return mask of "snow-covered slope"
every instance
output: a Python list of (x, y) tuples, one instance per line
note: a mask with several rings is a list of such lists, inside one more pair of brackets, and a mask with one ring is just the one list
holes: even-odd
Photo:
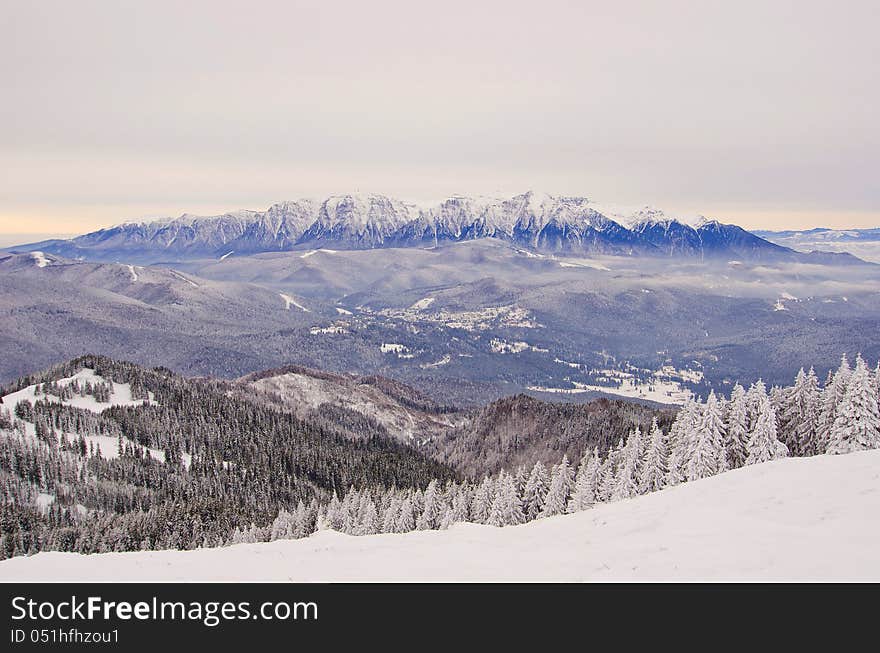
[[(0, 397), (0, 407), (7, 410), (14, 416), (18, 404), (23, 401), (34, 403), (41, 400), (99, 413), (114, 406), (138, 406), (148, 403), (156, 403), (152, 392), (147, 392), (148, 400), (134, 398), (131, 385), (107, 380), (90, 368), (84, 368), (72, 376), (59, 379), (56, 383), (59, 388), (65, 388), (73, 384), (80, 389), (80, 393), (74, 392), (68, 398), (43, 392), (37, 393), (37, 385), (30, 385), (22, 389)], [(104, 435), (82, 434), (71, 432), (66, 434), (70, 440), (81, 435), (88, 445), (99, 448), (104, 458), (110, 459), (119, 457), (118, 443), (115, 438)], [(98, 401), (93, 394), (87, 394), (81, 390), (87, 385), (108, 385), (110, 394), (105, 401)], [(25, 434), (30, 437), (36, 439), (36, 426), (32, 420), (22, 419)], [(164, 452), (149, 447), (152, 456), (158, 460), (164, 460)], [(185, 466), (190, 465), (191, 455), (184, 452), (182, 456)], [(132, 445), (137, 444), (125, 438), (124, 441)]]
[[(36, 395), (36, 385), (31, 385), (2, 397), (2, 405), (13, 413), (19, 402), (27, 400), (33, 403), (38, 400), (45, 400), (87, 410), (98, 413), (113, 406), (135, 406), (145, 404), (144, 399), (132, 399), (132, 390), (130, 384), (122, 384), (108, 381), (99, 375), (93, 369), (85, 368), (74, 375), (60, 379), (57, 383), (59, 387), (63, 388), (75, 382), (82, 386), (87, 383), (94, 384), (110, 384), (112, 389), (106, 402), (98, 402), (92, 394), (74, 394), (69, 398), (62, 398), (55, 395), (43, 393)], [(154, 401), (152, 393), (148, 393), (150, 403)]]
[(880, 581), (880, 521), (880, 450), (841, 455), (786, 459), (744, 468), (633, 499), (602, 505), (578, 514), (560, 516), (505, 529), (465, 524), (441, 531), (354, 537), (323, 531), (305, 540), (281, 541), (184, 552), (175, 551), (118, 553), (85, 556), (67, 553), (46, 553), (0, 562), (0, 581), (195, 581), (199, 580), (356, 581), (562, 581), (663, 580), (822, 580)]
[[(461, 422), (462, 416), (448, 413), (440, 413), (436, 404), (407, 386), (383, 377), (334, 374), (296, 366), (290, 366), (281, 369), (254, 374), (240, 379), (243, 383), (263, 392), (280, 406), (292, 412), (302, 419), (307, 419), (310, 415), (319, 416), (331, 406), (360, 414), (384, 427), (389, 435), (404, 441), (422, 442)], [(381, 350), (395, 353), (396, 349)]]

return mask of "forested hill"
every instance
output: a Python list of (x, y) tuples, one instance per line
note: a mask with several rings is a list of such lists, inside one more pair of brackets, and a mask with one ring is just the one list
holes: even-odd
[(636, 427), (647, 432), (654, 418), (665, 429), (676, 415), (673, 409), (660, 410), (636, 403), (619, 400), (600, 399), (584, 404), (549, 403), (521, 394), (495, 401), (470, 413), (468, 420), (428, 443), (427, 448), (436, 458), (471, 476), (495, 473), (503, 469), (511, 469), (524, 464), (530, 466), (537, 461), (553, 465), (565, 454), (572, 460), (579, 460), (585, 452), (597, 447), (603, 452), (610, 449)]
[(452, 469), (377, 431), (368, 437), (351, 438), (344, 425), (336, 426), (331, 417), (318, 422), (302, 419), (242, 393), (229, 382), (181, 377), (164, 368), (149, 369), (92, 355), (75, 359), (39, 374), (22, 378), (0, 392), (6, 398), (0, 409), (0, 479), (4, 493), (0, 521), (5, 556), (55, 548), (85, 552), (147, 548), (183, 548), (222, 543), (235, 528), (271, 522), (280, 508), (325, 501), (335, 491), (341, 493), (351, 487), (423, 487), (432, 479), (450, 480), (456, 476)]

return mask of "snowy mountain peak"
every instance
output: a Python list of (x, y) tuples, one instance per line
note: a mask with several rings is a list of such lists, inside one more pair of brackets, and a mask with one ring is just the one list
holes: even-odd
[(722, 226), (728, 226), (722, 224), (719, 220), (700, 215), (697, 221), (696, 226), (697, 229), (710, 228), (718, 228)]
[(646, 206), (632, 213), (628, 218), (626, 222), (631, 229), (636, 230), (651, 226), (658, 225), (668, 228), (673, 225), (689, 226), (684, 221), (666, 214), (663, 210), (650, 206)]
[(323, 218), (331, 224), (343, 224), (355, 231), (360, 232), (369, 227), (389, 227), (396, 228), (418, 216), (418, 210), (415, 206), (381, 195), (342, 195), (328, 198), (322, 205), (319, 215), (319, 220)]

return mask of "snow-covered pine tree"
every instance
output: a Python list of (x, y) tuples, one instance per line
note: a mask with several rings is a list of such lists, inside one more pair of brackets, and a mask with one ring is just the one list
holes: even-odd
[(790, 388), (784, 388), (775, 384), (770, 390), (768, 394), (771, 404), (777, 416), (777, 429), (780, 430), (781, 418), (781, 412), (787, 400), (787, 396), (789, 392)]
[(526, 519), (529, 521), (536, 519), (543, 509), (550, 482), (550, 478), (545, 466), (538, 460), (532, 469), (524, 487), (523, 494), (523, 502)]
[(609, 501), (614, 487), (614, 477), (612, 456), (613, 450), (609, 450), (601, 460), (596, 481), (596, 502), (603, 502)]
[(597, 482), (598, 474), (601, 463), (597, 446), (591, 451), (586, 451), (579, 465), (571, 498), (566, 509), (570, 513), (581, 511), (591, 507), (596, 502)]
[(515, 525), (524, 523), (525, 519), (522, 509), (521, 498), (517, 492), (514, 478), (502, 470), (495, 482), (496, 493), (490, 509), (490, 513), (487, 521), (488, 525), (498, 526)]
[(688, 396), (673, 422), (668, 439), (670, 452), (668, 462), (667, 485), (676, 485), (687, 480), (687, 470), (696, 430), (701, 414), (701, 406), (692, 396)]
[(463, 482), (458, 488), (452, 500), (451, 509), (451, 515), (452, 523), (462, 523), (469, 521), (469, 512), (471, 501), (471, 490), (470, 486), (467, 482)]
[(640, 484), (640, 465), (643, 452), (643, 439), (640, 428), (636, 427), (628, 436), (617, 470), (613, 495), (614, 500), (629, 498), (638, 495)]
[(459, 523), (467, 521), (467, 514), (469, 499), (464, 484), (460, 485), (454, 482), (449, 482), (444, 493), (443, 508), (439, 528), (445, 530), (455, 523)]
[(520, 495), (524, 495), (525, 485), (527, 481), (529, 476), (529, 472), (523, 464), (517, 467), (514, 477), (515, 484), (518, 492)]
[(292, 539), (294, 529), (293, 527), (294, 515), (282, 508), (271, 525), (270, 536), (270, 540), (287, 539)]
[(413, 531), (416, 527), (416, 521), (413, 503), (410, 497), (406, 497), (402, 502), (397, 517), (395, 525), (395, 532), (402, 533)]
[(491, 478), (487, 476), (482, 481), (474, 493), (471, 503), (470, 514), (472, 522), (485, 524), (488, 520), (491, 503), (494, 498), (494, 484)]
[(417, 520), (417, 529), (424, 530), (435, 529), (439, 527), (441, 516), (442, 518), (442, 498), (440, 494), (439, 486), (436, 480), (431, 480), (426, 489), (423, 498), (423, 506), (422, 511)]
[(713, 390), (709, 395), (705, 404), (702, 408), (701, 414), (692, 439), (692, 448), (686, 469), (686, 478), (690, 481), (711, 476), (729, 469), (725, 444), (726, 435), (724, 429), (721, 406)]
[(443, 514), (440, 521), (439, 530), (446, 530), (455, 523), (456, 523), (453, 517), (451, 505), (444, 508)]
[(856, 366), (849, 378), (845, 395), (838, 407), (836, 418), (831, 431), (827, 453), (840, 454), (863, 450), (880, 448), (880, 417), (877, 398), (870, 373), (860, 354), (856, 360)]
[(564, 455), (562, 461), (553, 467), (551, 475), (550, 486), (545, 501), (544, 505), (538, 517), (546, 517), (561, 514), (565, 512), (574, 480), (572, 469), (566, 454)]
[(666, 486), (668, 471), (668, 459), (667, 440), (666, 436), (654, 418), (651, 425), (651, 429), (648, 435), (647, 446), (641, 467), (640, 484), (639, 492), (643, 494), (659, 490)]
[(440, 514), (442, 520), (442, 515), (446, 513), (447, 509), (451, 508), (453, 502), (459, 491), (459, 487), (457, 483), (451, 480), (448, 480), (445, 485), (439, 493), (440, 505)]
[(633, 444), (634, 449), (633, 450), (636, 456), (636, 475), (637, 485), (641, 485), (641, 477), (643, 462), (649, 445), (648, 432), (643, 432), (640, 427), (636, 427), (635, 431), (637, 431), (637, 440)]
[(760, 379), (750, 385), (749, 389), (746, 394), (746, 400), (748, 419), (748, 429), (750, 434), (754, 429), (758, 418), (761, 413), (765, 401), (769, 403), (769, 398), (766, 387), (762, 379)]
[(308, 507), (304, 504), (302, 500), (298, 501), (297, 507), (294, 513), (293, 526), (293, 538), (299, 538), (306, 537), (312, 533), (314, 527), (313, 518), (314, 513), (311, 511), (317, 509), (317, 500), (313, 498), (313, 503)]
[(342, 509), (342, 505), (335, 491), (334, 491), (330, 502), (325, 512), (326, 522), (326, 526), (330, 529), (340, 532), (344, 532), (345, 524), (345, 515)]
[(817, 435), (819, 418), (821, 395), (815, 373), (812, 366), (808, 373), (801, 368), (798, 373), (793, 386), (787, 394), (782, 407), (783, 415), (781, 421), (780, 438), (787, 446), (791, 455), (796, 456), (807, 456), (817, 454)]
[(377, 504), (377, 510), (379, 515), (380, 525), (384, 525), (385, 516), (390, 507), (392, 501), (395, 495), (395, 488), (393, 487), (383, 491), (380, 497), (378, 497)]
[(878, 401), (880, 401), (880, 361), (878, 361), (876, 368), (874, 372), (874, 390), (876, 395), (878, 395)]
[(841, 357), (841, 363), (837, 371), (830, 375), (830, 381), (827, 382), (822, 394), (822, 406), (817, 437), (817, 447), (820, 452), (825, 452), (829, 445), (831, 433), (837, 416), (838, 406), (842, 403), (852, 371), (845, 353)]
[(359, 509), (357, 535), (370, 535), (380, 533), (380, 528), (378, 514), (375, 503), (369, 495), (365, 494), (362, 497)]
[(597, 496), (598, 500), (605, 502), (612, 500), (616, 486), (617, 472), (619, 462), (623, 454), (624, 441), (621, 437), (616, 447), (608, 451), (599, 471), (597, 483)]
[[(397, 532), (397, 523), (401, 507), (402, 500), (395, 494), (391, 499), (389, 504), (383, 515), (382, 528), (382, 533), (392, 533)], [(392, 491), (388, 493), (394, 494)]]
[(352, 486), (344, 497), (341, 503), (341, 509), (343, 516), (343, 525), (342, 532), (349, 534), (357, 534), (359, 527), (359, 523), (358, 514), (360, 506), (361, 494), (356, 488)]
[(747, 444), (747, 457), (745, 463), (747, 465), (765, 462), (788, 456), (787, 447), (778, 440), (775, 412), (765, 391), (763, 383), (759, 381), (750, 388), (749, 393), (753, 397), (756, 415), (753, 428)]
[(749, 423), (747, 408), (746, 393), (743, 387), (737, 383), (731, 393), (731, 397), (727, 407), (726, 434), (725, 447), (729, 465), (731, 469), (741, 467), (744, 463), (747, 456), (746, 446), (749, 434)]
[(417, 488), (411, 492), (409, 496), (413, 507), (413, 512), (416, 518), (416, 520), (424, 509), (424, 492), (419, 488)]

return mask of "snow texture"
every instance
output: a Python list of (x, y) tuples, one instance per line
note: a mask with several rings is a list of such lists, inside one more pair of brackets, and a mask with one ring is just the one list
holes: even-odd
[[(27, 400), (34, 404), (37, 400), (47, 400), (98, 413), (112, 406), (137, 406), (143, 404), (143, 400), (132, 400), (130, 384), (120, 384), (114, 382), (109, 402), (105, 403), (99, 402), (91, 395), (84, 396), (75, 394), (71, 399), (63, 401), (57, 396), (49, 394), (43, 394), (36, 396), (35, 391), (36, 385), (30, 385), (19, 391), (3, 396), (3, 406), (7, 408), (14, 414), (15, 408), (20, 401)], [(98, 383), (106, 383), (107, 381), (92, 369), (85, 368), (73, 376), (60, 379), (58, 385), (63, 387), (77, 380), (82, 386), (85, 382)], [(154, 403), (152, 393), (149, 393), (150, 401)]]
[[(31, 385), (2, 397), (2, 406), (13, 414), (19, 402), (27, 400), (33, 403), (39, 400), (45, 400), (99, 413), (113, 406), (141, 406), (145, 401), (132, 399), (131, 385), (112, 382), (112, 390), (108, 402), (99, 402), (91, 395), (82, 395), (74, 394), (70, 399), (64, 400), (54, 395), (48, 394), (35, 395), (36, 385)], [(83, 434), (86, 443), (99, 448), (104, 459), (113, 459), (119, 456), (117, 439), (113, 437), (87, 434)], [(105, 379), (90, 368), (84, 368), (74, 375), (60, 379), (57, 383), (61, 388), (77, 380), (82, 385), (86, 383), (108, 383)], [(35, 426), (32, 422), (23, 421), (26, 435), (36, 439)], [(148, 448), (152, 457), (164, 462), (164, 451), (153, 448)], [(183, 451), (182, 456), (184, 466), (188, 467), (191, 461), (191, 455)], [(153, 393), (148, 392), (150, 403), (156, 404)], [(79, 433), (71, 432), (67, 434), (69, 439), (77, 437)], [(131, 444), (136, 444), (126, 438), (125, 441)]]
[(51, 263), (51, 262), (45, 255), (42, 251), (35, 251), (31, 253), (31, 257), (32, 257), (36, 266), (41, 268), (45, 267)]
[(550, 517), (519, 526), (501, 528), (469, 524), (456, 524), (448, 530), (354, 537), (324, 530), (308, 538), (190, 551), (131, 552), (88, 555), (46, 552), (0, 562), (0, 579), (7, 581), (412, 581), (576, 581), (825, 580), (880, 581), (880, 559), (876, 545), (880, 529), (880, 450), (842, 455), (784, 459), (756, 465), (573, 514)]

